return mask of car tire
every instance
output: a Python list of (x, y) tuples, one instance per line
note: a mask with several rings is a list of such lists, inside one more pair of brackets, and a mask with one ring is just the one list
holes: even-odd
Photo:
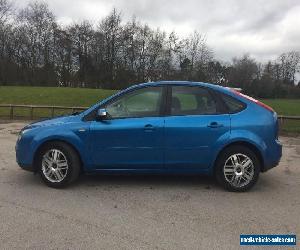
[(256, 154), (249, 148), (244, 146), (236, 145), (227, 148), (221, 152), (216, 162), (215, 169), (215, 175), (218, 182), (223, 187), (227, 190), (235, 192), (241, 192), (246, 191), (250, 189), (254, 186), (258, 179), (261, 169), (261, 165), (259, 160)]
[(41, 176), (42, 180), (50, 187), (57, 188), (61, 188), (65, 187), (73, 182), (78, 179), (80, 172), (81, 166), (81, 162), (78, 153), (69, 145), (65, 143), (61, 142), (52, 142), (47, 144), (41, 149), (37, 158), (37, 166)]

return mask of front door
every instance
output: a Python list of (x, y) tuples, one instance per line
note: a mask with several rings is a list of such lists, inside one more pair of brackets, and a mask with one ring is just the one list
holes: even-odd
[(163, 95), (163, 87), (145, 87), (130, 92), (112, 101), (101, 108), (106, 108), (108, 115), (107, 119), (99, 121), (93, 121), (90, 128), (91, 138), (91, 148), (94, 164), (96, 169), (148, 169), (159, 168), (163, 166), (164, 154), (163, 146), (164, 124), (164, 117), (161, 116)]

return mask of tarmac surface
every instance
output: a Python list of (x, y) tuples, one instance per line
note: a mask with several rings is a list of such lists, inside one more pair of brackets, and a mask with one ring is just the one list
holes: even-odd
[[(60, 190), (50, 188), (44, 185), (39, 176), (22, 170), (16, 165), (14, 148), (18, 131), (26, 124), (20, 122), (0, 124), (0, 249), (170, 249), (258, 249), (262, 247), (241, 247), (239, 243), (240, 234), (295, 234), (299, 237), (296, 248), (281, 247), (284, 249), (295, 249), (299, 247), (300, 223), (300, 137), (280, 137), (284, 145), (282, 159), (279, 166), (261, 175), (259, 181), (251, 191), (244, 193), (234, 193), (225, 191), (215, 183), (214, 179), (203, 176), (82, 176), (78, 182), (68, 188)], [(267, 249), (281, 249), (278, 247), (263, 247)]]

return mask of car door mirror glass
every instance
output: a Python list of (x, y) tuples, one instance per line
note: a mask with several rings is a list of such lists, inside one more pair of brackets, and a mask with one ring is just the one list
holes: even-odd
[(97, 118), (98, 120), (102, 120), (106, 118), (107, 116), (107, 110), (104, 108), (100, 108), (99, 110), (98, 108), (97, 114)]

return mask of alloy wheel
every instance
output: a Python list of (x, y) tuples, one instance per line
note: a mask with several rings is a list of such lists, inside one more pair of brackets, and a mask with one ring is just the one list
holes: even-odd
[(63, 152), (57, 149), (50, 149), (43, 155), (42, 160), (42, 172), (46, 179), (53, 183), (55, 183), (63, 181), (67, 175), (69, 167), (67, 159)]
[(232, 185), (234, 187), (238, 188), (243, 187), (249, 184), (250, 183), (254, 176), (254, 165), (252, 160), (247, 156), (243, 154), (239, 153), (231, 155), (225, 162), (224, 167), (224, 174), (226, 181)]

